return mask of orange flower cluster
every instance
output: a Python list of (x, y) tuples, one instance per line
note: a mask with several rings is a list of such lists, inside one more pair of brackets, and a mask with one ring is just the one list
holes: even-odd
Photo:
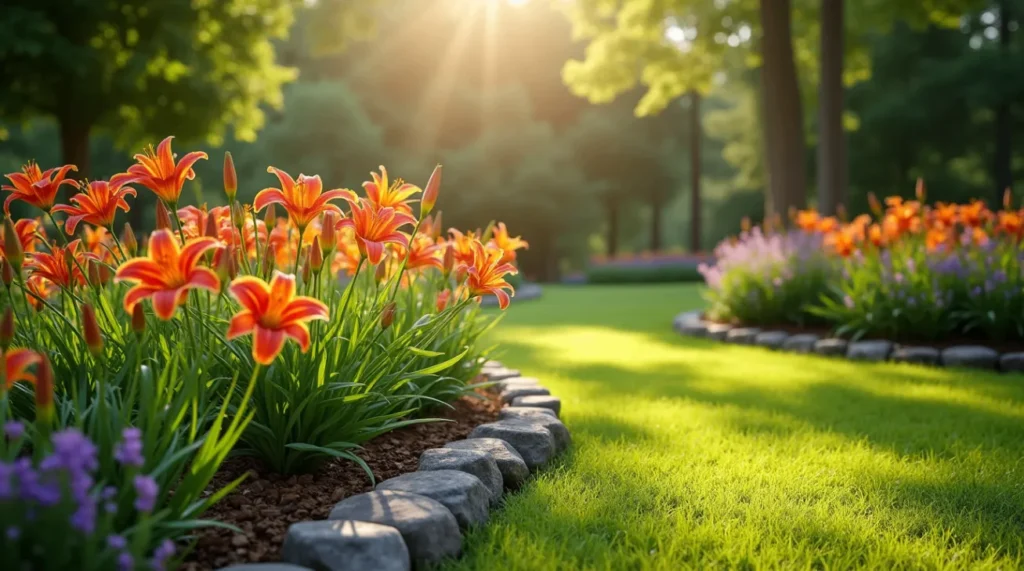
[(793, 212), (791, 217), (796, 227), (804, 231), (822, 233), (827, 247), (840, 256), (847, 257), (866, 248), (882, 249), (890, 247), (912, 237), (922, 237), (929, 251), (956, 247), (961, 244), (983, 245), (994, 239), (1010, 240), (1016, 243), (1024, 239), (1024, 209), (1015, 210), (1011, 208), (1011, 198), (1008, 192), (1005, 197), (1003, 210), (993, 212), (982, 200), (974, 200), (967, 204), (951, 204), (940, 202), (930, 205), (925, 204), (923, 186), (919, 181), (916, 200), (907, 200), (895, 196), (886, 198), (884, 206), (871, 194), (869, 200), (875, 216), (862, 215), (845, 224), (835, 217), (822, 217), (814, 209)]
[[(194, 151), (176, 161), (169, 136), (155, 148), (134, 156), (138, 163), (107, 180), (81, 183), (65, 178), (74, 165), (42, 171), (33, 162), (8, 177), (6, 207), (18, 199), (43, 210), (56, 224), (53, 214), (66, 214), (59, 244), (48, 240), (38, 220), (20, 220), (4, 233), (3, 255), (19, 274), (23, 255), (27, 272), (22, 288), (29, 303), (42, 311), (55, 291), (93, 288), (100, 292), (111, 283), (129, 283), (120, 300), (126, 312), (134, 315), (140, 303), (149, 299), (157, 318), (170, 321), (195, 289), (215, 295), (231, 294), (242, 308), (231, 319), (227, 339), (252, 334), (254, 361), (269, 365), (290, 337), (305, 351), (310, 345), (309, 320), (328, 320), (328, 307), (318, 299), (295, 295), (299, 284), (319, 277), (322, 268), (354, 275), (364, 266), (386, 284), (397, 275), (403, 276), (396, 286), (407, 285), (418, 272), (432, 271), (455, 278), (437, 298), (440, 310), (459, 300), (494, 294), (505, 309), (514, 290), (504, 278), (515, 271), (516, 251), (529, 245), (519, 237), (513, 237), (501, 222), (484, 234), (491, 237), (484, 243), (477, 232), (450, 231), (450, 238), (442, 236), (440, 213), (429, 215), (437, 198), (442, 171), (438, 165), (424, 190), (400, 180), (390, 182), (384, 166), (364, 184), (365, 198), (348, 189), (324, 190), (320, 176), (292, 175), (270, 166), (280, 185), (257, 192), (252, 205), (236, 201), (237, 179), (231, 157), (224, 158), (225, 189), (230, 205), (177, 207), (184, 183), (194, 177), (193, 166), (208, 155)], [(112, 231), (118, 211), (130, 211), (129, 198), (138, 195), (132, 184), (147, 188), (158, 197), (157, 228), (143, 244), (144, 256), (134, 257), (140, 246), (128, 224), (120, 239)], [(65, 204), (57, 204), (58, 189), (66, 184), (80, 190)], [(414, 211), (415, 197), (422, 194), (418, 217)], [(281, 207), (288, 216), (278, 219), (275, 208)], [(83, 237), (69, 240), (63, 233), (72, 236), (81, 229)], [(338, 201), (349, 205), (345, 213)]]

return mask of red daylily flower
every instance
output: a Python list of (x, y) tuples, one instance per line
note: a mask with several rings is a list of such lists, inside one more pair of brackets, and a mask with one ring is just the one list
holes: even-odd
[(69, 215), (64, 225), (66, 232), (70, 235), (74, 233), (79, 223), (83, 221), (100, 227), (109, 228), (113, 225), (118, 208), (126, 212), (131, 210), (125, 199), (126, 196), (137, 196), (136, 189), (124, 185), (135, 182), (135, 176), (125, 173), (115, 175), (108, 181), (94, 181), (87, 184), (83, 192), (77, 194), (69, 200), (76, 205), (58, 205), (52, 208), (52, 212), (64, 212)]
[(49, 253), (37, 252), (32, 254), (26, 263), (26, 267), (30, 275), (44, 278), (64, 289), (71, 289), (75, 283), (82, 285), (86, 284), (86, 279), (82, 272), (82, 268), (87, 268), (90, 261), (100, 259), (96, 255), (89, 252), (80, 251), (81, 240), (77, 239), (70, 242), (64, 248), (51, 244)]
[(412, 195), (423, 191), (418, 187), (398, 179), (389, 185), (388, 175), (384, 166), (379, 166), (381, 173), (371, 172), (372, 181), (364, 182), (363, 186), (370, 201), (380, 208), (390, 207), (401, 213), (412, 214), (412, 210), (407, 201)]
[(506, 262), (510, 263), (516, 260), (516, 249), (529, 249), (529, 243), (520, 237), (511, 237), (508, 232), (506, 226), (503, 222), (499, 222), (494, 229), (491, 244), (496, 247), (502, 250), (504, 254), (501, 262)]
[(340, 208), (328, 202), (341, 198), (348, 199), (356, 197), (352, 191), (344, 189), (336, 189), (323, 192), (322, 181), (318, 175), (310, 176), (300, 174), (297, 180), (293, 180), (290, 175), (274, 167), (268, 167), (268, 172), (275, 174), (280, 182), (281, 188), (267, 188), (257, 193), (254, 202), (255, 211), (260, 211), (272, 204), (281, 204), (288, 213), (292, 221), (300, 230), (304, 230), (312, 221), (325, 211), (330, 210), (340, 213)]
[(412, 215), (400, 212), (390, 207), (379, 208), (370, 200), (353, 196), (345, 199), (351, 203), (351, 219), (343, 219), (339, 222), (339, 226), (353, 228), (360, 251), (372, 264), (378, 264), (384, 256), (386, 244), (390, 243), (408, 247), (409, 237), (398, 229), (403, 226), (417, 222)]
[(0, 188), (13, 192), (5, 199), (4, 208), (6, 214), (10, 216), (10, 203), (16, 200), (21, 200), (47, 212), (53, 207), (59, 187), (65, 184), (78, 188), (79, 184), (76, 180), (66, 178), (68, 171), (77, 171), (76, 165), (65, 165), (61, 167), (41, 171), (36, 163), (30, 162), (23, 166), (21, 173), (12, 173), (5, 175), (12, 185), (4, 185)]
[[(22, 248), (23, 252), (27, 254), (35, 251), (38, 240), (37, 232), (42, 234), (43, 228), (39, 221), (31, 219), (23, 219), (15, 222), (14, 226), (15, 232)], [(0, 231), (0, 258), (4, 258), (4, 240), (3, 233)]]
[(217, 293), (220, 289), (220, 281), (212, 270), (198, 265), (206, 251), (220, 246), (216, 239), (207, 237), (190, 239), (182, 247), (169, 230), (157, 230), (151, 236), (148, 247), (148, 256), (130, 259), (119, 267), (116, 274), (116, 281), (128, 281), (137, 284), (125, 294), (124, 303), (125, 310), (131, 313), (135, 305), (144, 299), (151, 298), (156, 315), (164, 321), (172, 318), (178, 305), (185, 303), (189, 289), (202, 288)]
[(137, 182), (154, 192), (162, 201), (172, 206), (176, 205), (179, 199), (182, 188), (186, 180), (192, 180), (195, 176), (192, 167), (198, 160), (209, 158), (205, 152), (191, 152), (187, 154), (179, 161), (175, 162), (171, 147), (173, 136), (169, 136), (160, 142), (155, 152), (150, 146), (144, 153), (135, 154), (134, 158), (139, 163), (129, 167), (128, 173), (137, 177)]
[(487, 294), (496, 295), (501, 310), (507, 308), (510, 302), (510, 293), (514, 296), (514, 291), (511, 285), (504, 279), (506, 275), (517, 273), (516, 267), (502, 261), (504, 254), (502, 250), (491, 247), (486, 247), (477, 240), (472, 245), (474, 257), (472, 263), (465, 266), (467, 276), (466, 285), (471, 296), (481, 296)]
[(32, 275), (26, 281), (26, 287), (31, 294), (26, 292), (25, 296), (27, 300), (35, 310), (39, 311), (43, 309), (43, 303), (37, 297), (48, 301), (55, 291), (55, 287), (53, 283), (44, 277), (37, 275)]
[[(434, 267), (438, 269), (443, 269), (443, 257), (444, 245), (435, 243), (431, 237), (422, 233), (417, 233), (411, 241), (409, 250), (411, 251), (405, 266), (408, 270), (427, 267)], [(402, 246), (396, 246), (396, 257), (400, 260), (406, 256), (406, 248)]]
[(310, 348), (310, 335), (306, 323), (313, 320), (328, 320), (328, 307), (315, 298), (294, 295), (296, 287), (294, 275), (275, 272), (270, 284), (253, 276), (239, 277), (230, 284), (229, 289), (243, 309), (232, 318), (227, 334), (229, 340), (251, 333), (253, 334), (253, 358), (260, 365), (269, 365), (279, 355), (288, 337), (298, 342), (303, 353)]
[(3, 355), (6, 375), (5, 380), (7, 389), (13, 388), (14, 384), (20, 381), (24, 381), (35, 384), (37, 378), (35, 374), (30, 372), (29, 368), (42, 362), (42, 358), (39, 353), (26, 348), (13, 348), (6, 351)]

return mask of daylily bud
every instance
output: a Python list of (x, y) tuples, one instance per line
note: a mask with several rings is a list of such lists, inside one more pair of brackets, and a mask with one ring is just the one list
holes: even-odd
[(94, 286), (100, 286), (101, 284), (99, 268), (100, 264), (95, 260), (90, 260), (88, 263), (88, 274), (89, 282)]
[(275, 266), (276, 254), (276, 246), (273, 244), (268, 244), (264, 257), (263, 262), (262, 274), (268, 277), (271, 275)]
[(923, 178), (918, 177), (916, 184), (915, 196), (919, 202), (924, 202), (926, 198), (926, 191), (925, 184)]
[(872, 212), (878, 216), (881, 216), (883, 212), (883, 209), (881, 204), (873, 192), (868, 192), (868, 199), (869, 207)]
[(122, 243), (127, 252), (128, 255), (134, 256), (138, 250), (138, 242), (130, 224), (126, 222), (124, 226), (124, 230), (122, 238)]
[(445, 249), (443, 260), (443, 271), (446, 278), (450, 275), (454, 267), (455, 261), (454, 248), (450, 243)]
[(439, 238), (442, 232), (443, 225), (442, 222), (442, 216), (443, 212), (438, 211), (434, 218), (433, 233), (432, 237), (436, 240)]
[(376, 269), (375, 278), (378, 283), (384, 282), (387, 276), (386, 260), (382, 260), (377, 266)]
[(3, 283), (5, 287), (9, 289), (14, 279), (14, 272), (12, 267), (5, 258), (0, 263), (0, 278), (2, 278)]
[(13, 267), (15, 271), (20, 272), (22, 264), (24, 260), (24, 253), (21, 242), (15, 229), (14, 223), (10, 217), (4, 218), (4, 254), (6, 258)]
[(324, 260), (324, 255), (321, 248), (320, 237), (318, 236), (314, 238), (310, 251), (308, 254), (308, 263), (314, 272), (319, 272), (323, 266)]
[(207, 213), (207, 222), (205, 230), (204, 236), (209, 237), (215, 238), (215, 239), (219, 237), (219, 235), (216, 218), (212, 213)]
[(264, 221), (268, 232), (272, 231), (276, 226), (277, 219), (276, 212), (276, 205), (272, 203), (267, 207)]
[(302, 265), (302, 279), (303, 283), (307, 283), (310, 281), (312, 274), (311, 264), (307, 261), (306, 263)]
[(131, 326), (137, 337), (141, 337), (145, 331), (146, 321), (143, 305), (141, 303), (137, 303), (133, 308), (131, 320)]
[(224, 162), (224, 187), (229, 203), (233, 203), (237, 193), (237, 176), (232, 157), (230, 152), (226, 152)]
[(5, 352), (12, 342), (14, 338), (15, 329), (14, 316), (10, 307), (7, 307), (0, 323), (0, 348)]
[(396, 308), (395, 302), (389, 302), (384, 308), (382, 312), (380, 321), (382, 329), (386, 329), (390, 327), (394, 320)]
[(232, 244), (217, 252), (215, 259), (217, 264), (214, 269), (222, 285), (222, 288), (227, 286), (229, 280), (233, 279), (237, 274), (237, 266), (235, 261), (236, 253), (236, 249)]
[(1006, 188), (1004, 192), (1003, 199), (1003, 206), (1005, 210), (1010, 210), (1012, 206), (1012, 192), (1010, 188)]
[(172, 229), (172, 225), (169, 212), (162, 200), (158, 200), (156, 208), (156, 227), (158, 231), (163, 229), (170, 230)]
[(452, 293), (448, 290), (443, 291), (438, 293), (436, 301), (436, 306), (439, 313), (444, 311), (447, 307)]
[(421, 201), (421, 217), (425, 216), (432, 211), (437, 201), (442, 175), (442, 167), (439, 163), (433, 171), (424, 190)]
[(324, 213), (322, 224), (320, 245), (322, 255), (326, 258), (335, 246), (337, 242), (336, 228), (337, 224), (337, 214), (330, 210)]
[(94, 309), (89, 303), (82, 306), (82, 316), (83, 334), (87, 347), (94, 357), (102, 356), (103, 348), (103, 338), (97, 320)]
[(744, 216), (741, 220), (741, 231), (746, 232), (750, 231), (751, 227), (751, 220), (749, 216)]
[(54, 393), (53, 377), (51, 368), (48, 359), (45, 354), (40, 354), (41, 360), (37, 366), (36, 373), (35, 391), (36, 409), (36, 420), (38, 425), (45, 430), (51, 425), (54, 411), (53, 401)]
[(230, 210), (231, 214), (232, 224), (237, 228), (243, 228), (245, 223), (245, 211), (241, 203), (236, 201), (232, 205)]
[(844, 223), (848, 222), (848, 213), (846, 207), (842, 204), (838, 204), (836, 207), (836, 211), (837, 217), (840, 221)]

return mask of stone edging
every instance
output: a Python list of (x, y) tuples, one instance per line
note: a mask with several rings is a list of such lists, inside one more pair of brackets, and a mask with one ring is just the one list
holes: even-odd
[[(518, 287), (512, 300), (512, 304), (523, 301), (538, 299), (542, 297), (543, 289), (539, 284), (533, 283), (525, 283)], [(497, 298), (492, 295), (488, 295), (481, 298), (481, 305), (484, 307), (497, 307), (498, 303)]]
[(678, 314), (673, 321), (673, 327), (680, 335), (712, 339), (736, 344), (761, 346), (769, 349), (847, 358), (851, 360), (879, 362), (883, 361), (904, 362), (936, 366), (965, 367), (1006, 372), (1024, 372), (1024, 351), (1001, 353), (990, 347), (979, 345), (960, 345), (941, 349), (924, 345), (906, 346), (884, 340), (852, 341), (836, 338), (823, 338), (814, 334), (791, 334), (781, 331), (763, 330), (751, 327), (739, 327), (703, 321), (701, 311), (689, 311)]
[(561, 402), (535, 379), (525, 377), (495, 361), (488, 361), (481, 372), (498, 387), (503, 404), (498, 421), (477, 426), (467, 439), (451, 442), (440, 448), (426, 450), (420, 457), (418, 470), (379, 482), (374, 491), (348, 497), (335, 505), (327, 520), (300, 522), (289, 527), (282, 550), (283, 563), (240, 564), (227, 567), (222, 571), (273, 571), (352, 570), (405, 571), (461, 555), (464, 530), (486, 523), (489, 511), (501, 506), (503, 494), (520, 488), (529, 476), (572, 445), (568, 430), (559, 419)]

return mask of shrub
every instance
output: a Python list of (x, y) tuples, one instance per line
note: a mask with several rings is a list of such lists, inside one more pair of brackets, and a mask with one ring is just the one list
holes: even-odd
[[(229, 452), (256, 455), (281, 474), (309, 470), (330, 457), (360, 461), (358, 445), (377, 435), (409, 423), (430, 421), (423, 413), (467, 392), (488, 352), (476, 342), (499, 316), (480, 312), (477, 302), (482, 295), (496, 295), (505, 309), (517, 249), (527, 245), (498, 224), (487, 240), (457, 232), (443, 238), (432, 211), (440, 183), (440, 166), (423, 189), (400, 182), (389, 184), (386, 171), (374, 174), (363, 198), (348, 190), (323, 190), (319, 177), (300, 175), (297, 179), (270, 167), (280, 186), (259, 192), (252, 205), (236, 202), (236, 176), (228, 155), (225, 162), (226, 205), (213, 208), (177, 205), (182, 188), (203, 153), (188, 153), (176, 161), (168, 139), (137, 158), (127, 173), (83, 185), (65, 178), (73, 166), (43, 171), (33, 164), (8, 176), (9, 201), (23, 201), (43, 212), (44, 220), (4, 220), (0, 340), (5, 366), (0, 391), (0, 419), (11, 431), (0, 443), (0, 522), (5, 528), (3, 555), (14, 569), (106, 568), (173, 556), (175, 542), (205, 522), (201, 514), (236, 486), (240, 479), (212, 493), (207, 488)], [(112, 231), (118, 210), (128, 210), (137, 185), (158, 195), (157, 228), (141, 245), (128, 225), (120, 236)], [(58, 203), (62, 185), (78, 189), (67, 205)], [(46, 549), (54, 541), (67, 542), (62, 555)]]
[(699, 260), (673, 260), (669, 261), (647, 260), (639, 260), (626, 263), (617, 262), (594, 264), (588, 266), (586, 272), (587, 283), (598, 284), (657, 283), (688, 282), (701, 281), (701, 275), (698, 270)]

